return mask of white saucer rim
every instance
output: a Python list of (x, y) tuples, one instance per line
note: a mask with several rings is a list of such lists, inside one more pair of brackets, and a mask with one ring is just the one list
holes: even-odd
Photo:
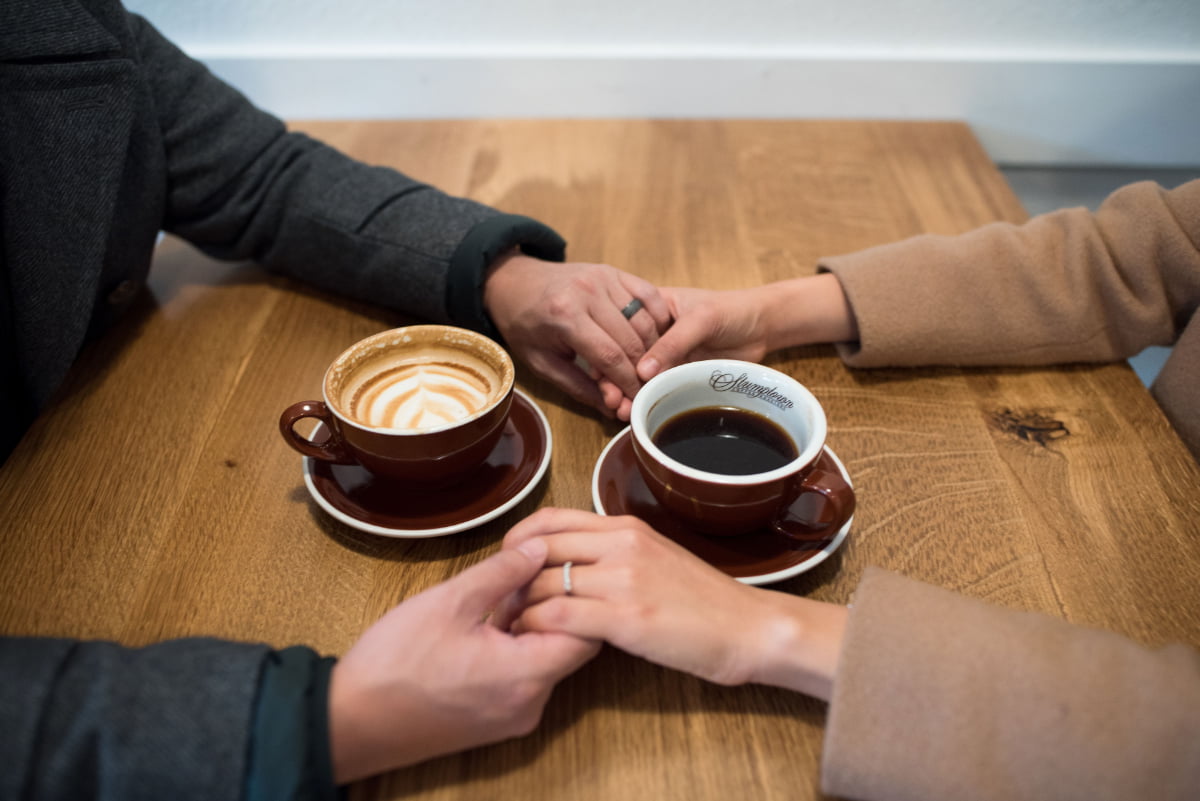
[[(811, 570), (823, 562), (843, 544), (853, 523), (853, 513), (840, 528), (832, 540), (822, 550), (805, 560), (782, 570), (751, 576), (734, 577), (740, 582), (751, 585), (762, 585), (775, 583)], [(627, 434), (632, 436), (632, 426), (627, 426), (610, 439), (597, 459), (593, 470), (592, 483), (592, 498), (594, 510), (599, 514), (607, 516), (607, 512), (602, 504), (599, 485), (600, 469), (612, 448)], [(834, 461), (846, 482), (853, 488), (848, 472), (840, 459), (827, 444), (823, 449)]]
[[(526, 498), (541, 481), (548, 469), (553, 449), (553, 437), (548, 420), (538, 404), (528, 394), (514, 387), (514, 392), (526, 401), (534, 411), (546, 437), (546, 448), (541, 462), (529, 481), (508, 500), (476, 517), (462, 522), (430, 529), (404, 529), (381, 526), (357, 519), (339, 510), (330, 503), (316, 487), (312, 474), (313, 459), (307, 456), (303, 457), (304, 480), (309, 493), (322, 509), (340, 522), (363, 532), (395, 538), (430, 538), (458, 533), (480, 526), (504, 514)], [(320, 423), (313, 433), (320, 429)]]

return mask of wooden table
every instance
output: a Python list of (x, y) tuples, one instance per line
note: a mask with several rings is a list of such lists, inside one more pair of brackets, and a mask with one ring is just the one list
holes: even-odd
[[(550, 475), (517, 509), (475, 531), (436, 539), (396, 540), (359, 533), (328, 518), (306, 494), (299, 458), (276, 433), (277, 414), (290, 402), (317, 396), (324, 366), (350, 342), (406, 319), (269, 277), (254, 267), (222, 265), (169, 241), (153, 271), (152, 302), (82, 357), (59, 401), (42, 417), (1, 471), (0, 632), (115, 639), (132, 645), (200, 633), (341, 652), (386, 608), (488, 556), (512, 523), (542, 505), (590, 508), (590, 473), (603, 446), (618, 430), (522, 369), (517, 380), (548, 416), (556, 440)], [(1200, 471), (1131, 370), (1124, 365), (1026, 369), (848, 370), (828, 346), (777, 353), (768, 360), (809, 386), (829, 412), (831, 446), (847, 464), (860, 501), (851, 537), (834, 559), (776, 588), (840, 603), (848, 600), (865, 566), (875, 564), (993, 602), (1105, 627), (1150, 643), (1200, 639)], [(1024, 211), (965, 125), (944, 123), (696, 121), (310, 123), (298, 126), (368, 161), (392, 165), (452, 192), (547, 221), (567, 237), (573, 259), (611, 263), (660, 283), (739, 288), (812, 271), (817, 258), (925, 232), (957, 233), (996, 219), (1022, 221)], [(764, 687), (719, 688), (608, 650), (556, 690), (538, 732), (524, 739), (445, 758), (364, 783), (356, 797), (554, 799), (795, 799), (816, 796), (825, 708), (806, 697)], [(1042, 442), (1020, 423), (1061, 421), (1070, 435)]]

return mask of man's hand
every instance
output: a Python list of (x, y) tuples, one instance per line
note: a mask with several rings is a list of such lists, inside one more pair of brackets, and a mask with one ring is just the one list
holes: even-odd
[[(662, 293), (667, 302), (673, 322), (671, 326), (637, 363), (638, 377), (644, 382), (663, 370), (686, 362), (710, 358), (732, 358), (759, 362), (767, 352), (765, 306), (768, 298), (761, 288), (735, 291), (717, 291), (689, 288), (663, 288)], [(613, 382), (601, 378), (600, 387), (605, 406), (621, 420), (629, 420), (633, 396), (623, 391)]]
[[(635, 366), (650, 346), (654, 344), (671, 319), (667, 304), (655, 286), (636, 276), (603, 264), (551, 263), (513, 252), (497, 261), (492, 267), (484, 285), (484, 305), (512, 351), (538, 374), (555, 384), (576, 400), (611, 415), (611, 409), (605, 405), (597, 381), (605, 379), (630, 398), (641, 385)], [(642, 301), (643, 307), (626, 319), (621, 312), (634, 298)]]
[(567, 634), (530, 632), (515, 635), (486, 622), (485, 617), (501, 599), (518, 591), (539, 573), (547, 553), (544, 542), (532, 541), (520, 547), (505, 550), (393, 608), (368, 630), (334, 668), (329, 695), (330, 737), (335, 779), (339, 784), (448, 753), (526, 734), (533, 730), (555, 684), (594, 656), (599, 645)]

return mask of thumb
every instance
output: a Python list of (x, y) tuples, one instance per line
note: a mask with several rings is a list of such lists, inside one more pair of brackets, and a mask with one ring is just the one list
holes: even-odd
[(693, 350), (703, 343), (707, 335), (706, 327), (703, 321), (695, 317), (684, 317), (677, 320), (657, 341), (647, 352), (637, 364), (638, 377), (646, 381), (664, 370), (678, 365), (686, 361)]
[(533, 538), (513, 548), (500, 551), (483, 561), (469, 568), (446, 582), (445, 588), (460, 594), (461, 602), (457, 607), (460, 614), (466, 617), (470, 624), (476, 623), (502, 600), (532, 580), (542, 568), (547, 554), (547, 544), (540, 538)]

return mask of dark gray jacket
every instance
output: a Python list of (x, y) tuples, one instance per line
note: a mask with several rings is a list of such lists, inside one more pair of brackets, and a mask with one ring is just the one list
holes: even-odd
[(2, 637), (0, 647), (0, 799), (38, 801), (202, 801), (223, 800), (270, 801), (335, 798), (328, 743), (327, 694), (332, 661), (300, 646), (273, 652), (264, 646), (207, 639), (174, 640), (135, 650), (104, 642), (78, 642), (60, 639)]
[(482, 305), (480, 287), (487, 263), (514, 244), (543, 259), (562, 260), (565, 245), (555, 232), (537, 222), (442, 193), (390, 169), (367, 166), (299, 133), (288, 133), (280, 120), (259, 110), (114, 0), (0, 0), (0, 330), (0, 457), (54, 392), (85, 341), (103, 330), (130, 304), (148, 271), (157, 231), (174, 232), (217, 258), (257, 260), (268, 268), (319, 287), (439, 322), (451, 322), (495, 335)]
[[(186, 56), (116, 0), (0, 0), (0, 461), (56, 390), (84, 342), (102, 332), (128, 306), (147, 275), (158, 230), (172, 231), (216, 257), (257, 260), (268, 268), (324, 288), (435, 321), (452, 322), (496, 335), (479, 298), (484, 269), (496, 255), (516, 245), (539, 257), (561, 261), (565, 245), (553, 231), (534, 221), (446, 195), (389, 169), (368, 167), (285, 127)], [(185, 639), (134, 651), (113, 644), (0, 637), (0, 799), (209, 799), (297, 797), (331, 792), (324, 701), (331, 663), (300, 647), (275, 653), (263, 646)]]

